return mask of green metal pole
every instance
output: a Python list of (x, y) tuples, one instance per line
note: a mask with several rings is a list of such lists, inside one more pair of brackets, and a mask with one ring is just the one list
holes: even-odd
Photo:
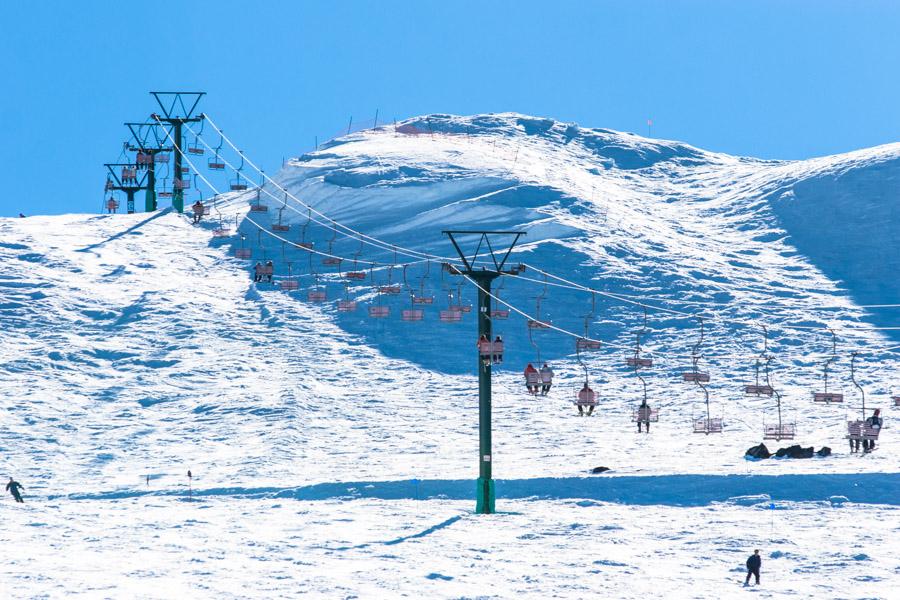
[(175, 147), (174, 154), (174, 168), (173, 193), (173, 206), (178, 213), (183, 213), (184, 209), (183, 189), (175, 187), (175, 181), (181, 181), (182, 175), (182, 158), (181, 154), (182, 132), (182, 122), (176, 119), (173, 124), (174, 128), (173, 142)]
[[(478, 362), (479, 384), (479, 460), (480, 468), (477, 486), (476, 514), (491, 514), (495, 512), (495, 490), (492, 478), (491, 421), (491, 359), (484, 360), (479, 351)], [(479, 286), (478, 295), (478, 329), (479, 339), (483, 335), (492, 340), (492, 332), (490, 314), (490, 291), (491, 281), (496, 275), (489, 272), (471, 272), (471, 276)]]
[(126, 209), (128, 214), (133, 214), (135, 211), (135, 201), (134, 197), (136, 192), (139, 188), (129, 188), (125, 190), (127, 195), (127, 205)]
[(155, 188), (156, 177), (155, 176), (155, 152), (150, 153), (151, 160), (148, 166), (148, 172), (147, 187), (145, 197), (145, 212), (154, 212), (157, 207)]

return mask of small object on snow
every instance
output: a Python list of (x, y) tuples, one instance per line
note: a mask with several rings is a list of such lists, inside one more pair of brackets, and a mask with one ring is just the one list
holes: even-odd
[(820, 450), (816, 452), (817, 455), (821, 457), (825, 457), (830, 456), (832, 452), (830, 448), (830, 447), (825, 446), (820, 449)]
[(814, 448), (812, 447), (804, 448), (798, 445), (794, 445), (786, 448), (781, 448), (775, 453), (775, 457), (780, 458), (786, 457), (791, 458), (811, 458), (814, 454)]
[(600, 474), (606, 472), (610, 470), (610, 468), (603, 466), (597, 466), (599, 467), (594, 467), (591, 471), (592, 474)]

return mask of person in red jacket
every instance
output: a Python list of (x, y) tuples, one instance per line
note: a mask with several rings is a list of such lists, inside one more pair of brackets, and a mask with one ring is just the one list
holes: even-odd
[(540, 384), (540, 376), (538, 370), (529, 362), (524, 370), (524, 374), (526, 381), (526, 387), (530, 394), (537, 394)]

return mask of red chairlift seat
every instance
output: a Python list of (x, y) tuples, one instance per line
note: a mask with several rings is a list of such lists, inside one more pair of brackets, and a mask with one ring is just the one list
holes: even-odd
[(121, 175), (122, 179), (132, 179), (136, 178), (137, 174), (136, 172), (136, 168), (123, 167), (121, 171)]
[(653, 363), (652, 358), (640, 358), (630, 357), (626, 359), (627, 366), (636, 367), (651, 367)]
[(404, 321), (408, 321), (412, 322), (424, 320), (424, 310), (420, 309), (403, 309), (401, 313), (401, 319)]
[(252, 252), (250, 248), (236, 248), (234, 252), (236, 258), (243, 259), (250, 259), (252, 255)]
[(337, 307), (338, 312), (354, 312), (357, 307), (357, 302), (350, 300), (339, 300)]
[(394, 284), (392, 285), (385, 285), (378, 288), (379, 293), (388, 294), (399, 294), (401, 291), (401, 286), (398, 284)]
[(154, 156), (154, 161), (157, 163), (168, 163), (170, 159), (170, 155), (167, 153), (156, 153)]
[[(250, 207), (250, 212), (267, 212), (269, 208), (265, 205), (257, 203), (253, 203)], [(245, 185), (243, 189), (247, 189)]]
[(173, 193), (170, 191), (164, 191), (166, 190), (158, 192), (158, 196), (161, 198), (169, 198), (173, 197)]
[(310, 302), (325, 302), (327, 299), (327, 294), (325, 290), (321, 289), (315, 289), (309, 291), (307, 295), (307, 300)]
[(434, 300), (434, 296), (412, 296), (412, 304), (429, 305), (433, 305)]
[(230, 182), (230, 187), (231, 191), (244, 191), (248, 189), (248, 185), (244, 183), (236, 182), (232, 182), (231, 184)]
[(386, 306), (377, 305), (373, 306), (368, 306), (368, 314), (370, 318), (385, 318), (389, 316), (390, 312), (390, 307)]
[(182, 167), (181, 168), (181, 172), (182, 174), (186, 174), (190, 172), (190, 167), (184, 166)]
[(174, 179), (174, 185), (175, 189), (181, 189), (179, 190), (189, 189), (191, 186), (191, 181), (188, 179)]
[(763, 395), (768, 396), (772, 396), (774, 391), (772, 387), (767, 385), (755, 385), (751, 384), (745, 386), (744, 391), (746, 395), (754, 395), (759, 396)]
[(874, 441), (878, 439), (882, 427), (876, 427), (867, 425), (865, 421), (859, 420), (847, 422), (848, 433), (845, 438), (852, 441), (863, 441), (867, 440)]
[(191, 206), (192, 211), (196, 214), (200, 216), (206, 216), (211, 214), (211, 207), (207, 205), (202, 205), (202, 204), (198, 206), (194, 205)]
[(213, 230), (213, 235), (218, 238), (227, 237), (231, 235), (231, 230), (227, 228), (223, 227), (218, 227)]
[(260, 275), (265, 276), (272, 276), (274, 273), (274, 265), (261, 265), (259, 271)]
[(313, 246), (313, 242), (298, 242), (297, 245), (298, 247), (308, 249), (313, 249), (314, 245)]
[(576, 341), (576, 348), (579, 350), (596, 350), (601, 348), (601, 344), (599, 341), (582, 338), (578, 338)]
[(827, 404), (832, 403), (843, 403), (844, 397), (842, 393), (832, 393), (830, 392), (826, 393), (822, 392), (822, 393), (817, 392), (813, 394), (813, 398), (814, 402)]
[(187, 150), (189, 154), (199, 155), (203, 155), (205, 151), (203, 147), (196, 145), (188, 145)]
[(702, 417), (694, 420), (693, 423), (693, 433), (699, 434), (723, 433), (723, 418), (710, 418)]
[(699, 372), (689, 371), (683, 373), (683, 382), (693, 382), (708, 383), (710, 380), (710, 374), (706, 372)]
[(288, 232), (290, 229), (290, 225), (286, 224), (285, 224), (276, 223), (271, 225), (272, 230), (276, 232)]
[(491, 318), (503, 320), (504, 319), (508, 319), (510, 311), (508, 310), (493, 310), (489, 313)]
[(504, 341), (499, 341), (479, 340), (477, 344), (480, 356), (502, 355), (504, 351)]
[(367, 277), (367, 273), (363, 271), (350, 271), (345, 274), (345, 279), (356, 280), (365, 280)]
[(107, 200), (106, 205), (107, 209), (111, 210), (115, 210), (119, 208), (119, 202), (113, 198), (109, 198), (111, 199)]
[(576, 406), (596, 406), (598, 403), (596, 399), (596, 394), (593, 390), (589, 389), (581, 389), (578, 393), (577, 398), (574, 402)]
[(633, 410), (632, 417), (632, 422), (640, 422), (644, 423), (653, 422), (658, 422), (659, 418), (659, 409), (648, 407), (640, 407)]
[(763, 439), (779, 441), (783, 439), (789, 440), (793, 440), (795, 436), (795, 424), (772, 425), (765, 425)]
[(540, 386), (542, 383), (539, 371), (529, 371), (525, 373), (525, 380), (527, 386)]
[(324, 265), (331, 266), (340, 265), (343, 259), (336, 257), (332, 257), (331, 256), (323, 258), (322, 263)]
[(208, 162), (208, 168), (211, 170), (216, 170), (220, 171), (225, 169), (225, 163), (216, 161), (216, 160), (211, 158)]
[(139, 152), (136, 156), (136, 161), (137, 165), (144, 166), (149, 166), (153, 161), (152, 155), (148, 154), (141, 153)]
[(281, 290), (288, 291), (299, 290), (299, 281), (295, 278), (287, 278), (279, 281), (279, 286)]
[(439, 313), (439, 320), (443, 322), (460, 322), (462, 318), (462, 314), (460, 311), (452, 310), (441, 310)]

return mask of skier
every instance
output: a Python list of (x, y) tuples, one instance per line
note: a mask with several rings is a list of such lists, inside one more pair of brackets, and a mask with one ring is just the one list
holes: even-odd
[[(883, 424), (883, 420), (880, 416), (880, 409), (875, 409), (874, 414), (870, 417), (866, 419), (865, 424), (866, 428), (878, 432)], [(867, 453), (875, 449), (875, 439), (863, 439), (863, 450)]]
[(644, 398), (639, 408), (638, 413), (638, 433), (642, 432), (642, 424), (646, 425), (646, 432), (649, 433), (651, 409), (647, 403), (646, 398)]
[(263, 275), (263, 265), (258, 261), (254, 267), (254, 282), (261, 282)]
[(579, 416), (584, 416), (584, 413), (582, 404), (587, 404), (588, 406), (587, 416), (591, 416), (594, 409), (595, 393), (589, 386), (586, 381), (583, 387), (578, 394), (578, 401), (577, 405)]
[(274, 270), (273, 261), (269, 260), (266, 264), (266, 268), (265, 273), (266, 271), (267, 282), (271, 284), (273, 281), (273, 276)]
[(526, 389), (533, 395), (537, 393), (538, 389), (538, 383), (540, 379), (537, 369), (530, 363), (528, 363), (524, 371), (524, 375), (526, 380)]
[(554, 374), (552, 370), (547, 363), (544, 363), (540, 370), (541, 386), (541, 395), (546, 397), (551, 387)]
[(192, 205), (193, 213), (193, 223), (195, 224), (199, 223), (201, 219), (204, 214), (204, 206), (200, 200), (198, 200)]
[(759, 586), (760, 578), (761, 559), (758, 548), (746, 561), (747, 575), (744, 586), (749, 585), (751, 575), (755, 576), (755, 584)]
[(11, 476), (6, 486), (6, 490), (10, 492), (16, 502), (20, 503), (24, 502), (22, 498), (19, 490), (25, 488), (21, 484), (16, 482)]

